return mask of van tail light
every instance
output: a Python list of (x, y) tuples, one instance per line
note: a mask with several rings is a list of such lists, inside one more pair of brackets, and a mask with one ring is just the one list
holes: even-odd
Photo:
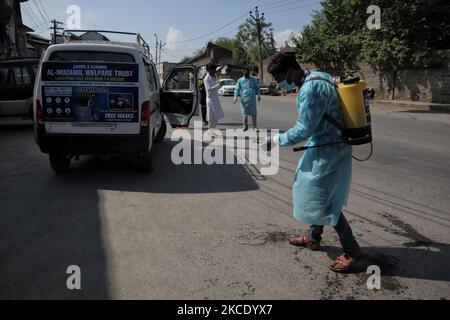
[(150, 101), (146, 101), (142, 104), (141, 111), (141, 126), (144, 127), (148, 127), (150, 122)]
[(39, 99), (37, 99), (36, 102), (36, 118), (37, 124), (42, 125), (44, 124), (44, 114), (42, 108), (41, 103)]

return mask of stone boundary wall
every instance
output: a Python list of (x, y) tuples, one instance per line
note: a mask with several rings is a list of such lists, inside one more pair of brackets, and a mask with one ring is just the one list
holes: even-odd
[[(382, 73), (376, 70), (367, 64), (361, 63), (357, 68), (364, 77), (368, 85), (374, 89), (376, 94), (375, 98), (382, 100), (400, 100), (435, 103), (450, 103), (450, 66), (438, 68), (427, 68), (409, 69), (398, 71), (395, 80), (394, 72)], [(346, 70), (335, 69), (333, 70), (323, 70), (335, 76), (343, 76)], [(317, 66), (310, 64), (302, 64), (302, 68), (317, 70)]]

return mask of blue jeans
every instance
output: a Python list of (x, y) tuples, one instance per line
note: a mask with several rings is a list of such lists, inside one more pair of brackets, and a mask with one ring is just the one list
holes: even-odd
[[(340, 241), (345, 253), (350, 254), (350, 255), (359, 251), (360, 248), (353, 234), (351, 227), (343, 214), (341, 214), (337, 224), (334, 228), (337, 233), (339, 237)], [(324, 228), (324, 226), (315, 225), (311, 225), (307, 232), (307, 236), (311, 241), (315, 242), (319, 242), (322, 240), (322, 236)]]

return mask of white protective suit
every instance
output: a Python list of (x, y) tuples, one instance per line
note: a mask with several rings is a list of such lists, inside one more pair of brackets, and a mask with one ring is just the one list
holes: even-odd
[(207, 96), (207, 117), (210, 124), (210, 128), (215, 128), (215, 127), (220, 119), (224, 118), (224, 114), (220, 103), (218, 91), (220, 89), (220, 85), (217, 81), (216, 77), (208, 74), (204, 79), (204, 83)]

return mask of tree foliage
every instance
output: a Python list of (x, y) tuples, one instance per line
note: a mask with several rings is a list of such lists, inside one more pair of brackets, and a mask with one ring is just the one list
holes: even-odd
[[(412, 0), (408, 1), (396, 0), (324, 0), (320, 11), (315, 13), (312, 23), (304, 29), (303, 38), (296, 42), (299, 59), (304, 62), (312, 62), (322, 68), (342, 66), (352, 67), (357, 61), (362, 61), (388, 69), (396, 70), (409, 67), (427, 67), (442, 64), (445, 57), (440, 50), (449, 49), (450, 31), (449, 25), (450, 17), (450, 7), (447, 0)], [(366, 10), (370, 5), (378, 5), (381, 10), (381, 28), (369, 30), (366, 24), (369, 15)]]
[[(242, 47), (246, 54), (246, 58), (243, 60), (237, 60), (238, 64), (257, 65), (260, 60), (258, 37), (258, 29), (256, 23), (253, 19), (248, 18), (245, 23), (240, 25), (236, 37), (238, 45)], [(271, 22), (266, 21), (265, 17), (262, 17), (260, 22), (261, 30), (262, 54), (262, 60), (263, 60), (276, 52), (273, 27)], [(236, 57), (236, 59), (241, 57)]]
[[(249, 18), (242, 24), (238, 27), (238, 31), (235, 37), (231, 38), (224, 37), (220, 37), (215, 40), (208, 41), (220, 46), (227, 48), (233, 52), (233, 59), (235, 64), (243, 66), (255, 66), (260, 62), (257, 28), (255, 21)], [(261, 23), (261, 30), (263, 47), (262, 54), (262, 59), (264, 59), (276, 52), (274, 36), (274, 31), (271, 23), (262, 18)], [(191, 57), (184, 57), (183, 62), (189, 61), (191, 58), (196, 56), (200, 52), (204, 52), (205, 48), (202, 48), (194, 53)]]

